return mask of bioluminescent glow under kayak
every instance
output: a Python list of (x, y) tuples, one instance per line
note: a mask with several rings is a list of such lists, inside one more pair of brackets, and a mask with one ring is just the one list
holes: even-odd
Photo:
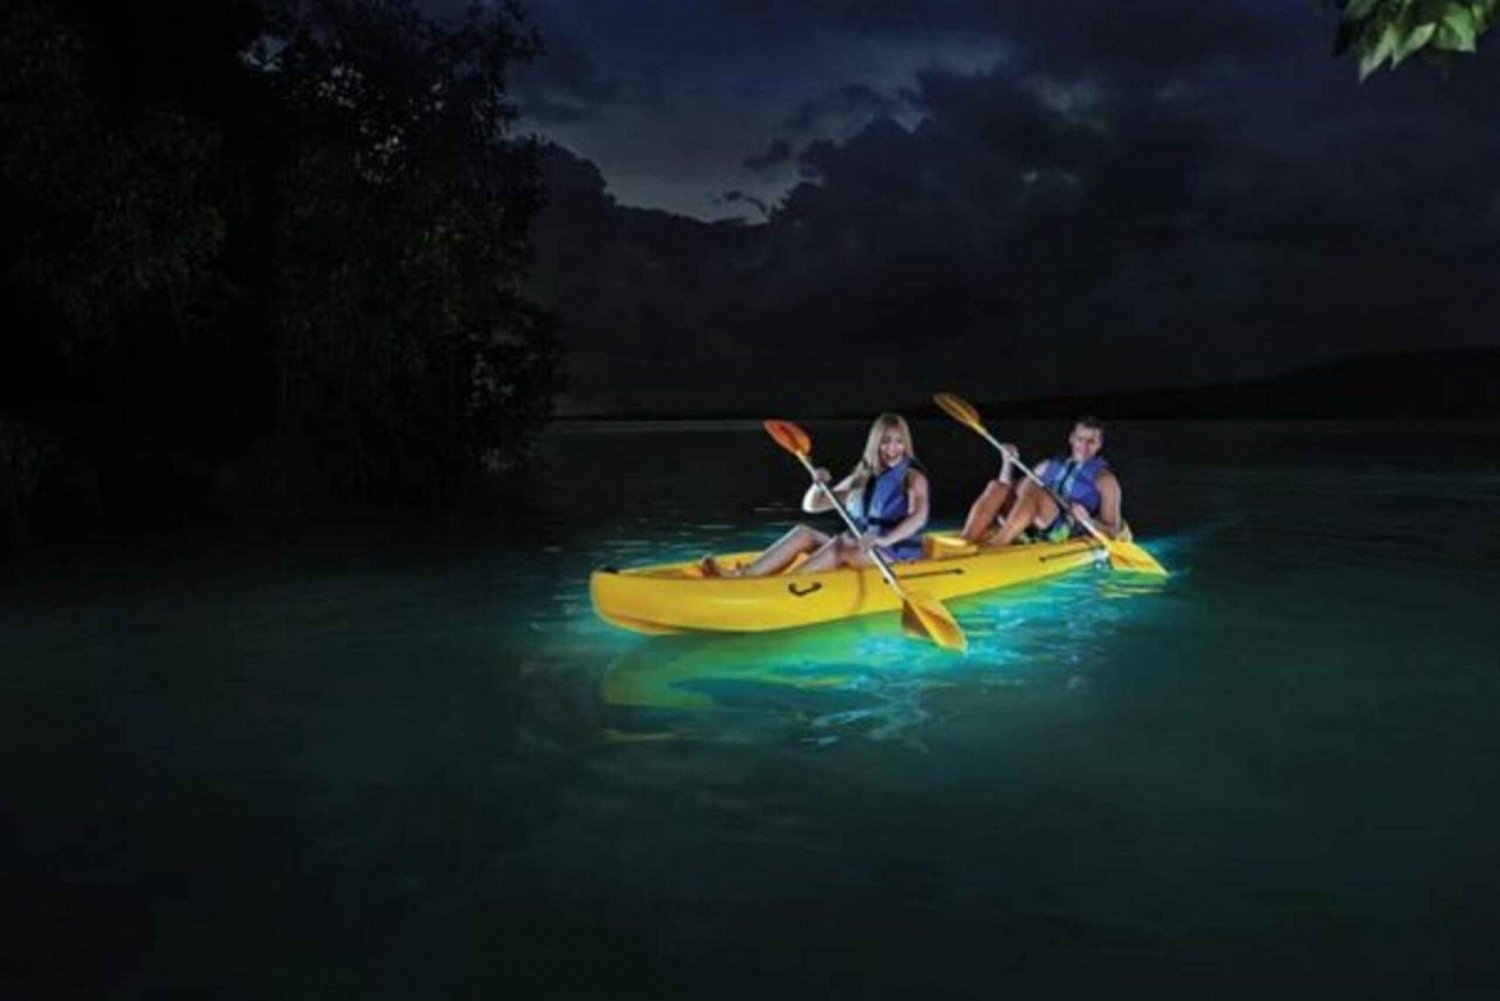
[[(875, 568), (844, 568), (815, 573), (788, 572), (768, 577), (705, 577), (696, 561), (627, 569), (601, 568), (590, 575), (591, 599), (597, 615), (618, 627), (649, 634), (695, 631), (749, 632), (785, 629), (882, 612), (898, 611), (903, 604)], [(931, 533), (924, 536), (924, 559), (894, 564), (895, 574), (904, 588), (941, 600), (1002, 588), (1061, 574), (1107, 558), (1103, 546), (1087, 536), (1060, 542), (978, 548), (950, 535)], [(741, 566), (757, 554), (739, 553), (717, 557), (720, 566)]]

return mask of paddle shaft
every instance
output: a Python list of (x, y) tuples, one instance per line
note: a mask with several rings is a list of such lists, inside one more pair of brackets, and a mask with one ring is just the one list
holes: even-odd
[[(1017, 457), (1011, 457), (1011, 462), (1015, 465), (1029, 478), (1049, 494), (1065, 517), (1081, 525), (1101, 543), (1108, 546), (1114, 541), (1104, 534), (1090, 519), (1077, 517), (1066, 500)], [(1004, 455), (1005, 451), (1002, 445), (981, 425), (975, 424), (974, 429), (979, 433)]]
[[(805, 454), (796, 452), (797, 457), (812, 478), (814, 482), (841, 517), (851, 532), (857, 537), (861, 536), (861, 532), (844, 506), (825, 482), (818, 478), (817, 472)], [(872, 546), (868, 551), (889, 586), (905, 600), (905, 595), (885, 557), (877, 547)]]

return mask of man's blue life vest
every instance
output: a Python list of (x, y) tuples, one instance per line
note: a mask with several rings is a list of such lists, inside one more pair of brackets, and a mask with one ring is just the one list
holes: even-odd
[[(1102, 455), (1097, 455), (1081, 465), (1070, 458), (1056, 457), (1050, 460), (1042, 481), (1070, 504), (1081, 503), (1092, 517), (1098, 517), (1102, 500), (1096, 482), (1098, 475), (1110, 467)], [(1048, 532), (1062, 524), (1070, 522), (1067, 513), (1061, 512), (1043, 532)], [(1075, 532), (1084, 531), (1075, 527)]]

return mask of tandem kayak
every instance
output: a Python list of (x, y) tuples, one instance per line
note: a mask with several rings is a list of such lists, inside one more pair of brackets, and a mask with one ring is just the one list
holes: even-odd
[[(603, 619), (619, 627), (641, 633), (658, 634), (699, 631), (754, 632), (791, 628), (882, 612), (899, 611), (903, 603), (882, 578), (878, 568), (844, 568), (805, 574), (791, 570), (775, 576), (751, 578), (705, 576), (696, 561), (625, 569), (601, 568), (590, 575), (590, 592), (594, 610)], [(941, 601), (1059, 575), (1106, 559), (1106, 549), (1088, 536), (1057, 542), (979, 548), (951, 534), (929, 533), (923, 537), (924, 558), (892, 565), (903, 587)], [(717, 556), (721, 566), (740, 566), (758, 555), (752, 552)]]

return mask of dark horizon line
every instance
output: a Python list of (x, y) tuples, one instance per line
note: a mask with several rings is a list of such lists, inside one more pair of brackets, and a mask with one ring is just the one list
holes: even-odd
[[(1479, 419), (1500, 417), (1500, 347), (1360, 352), (1264, 378), (1187, 386), (987, 400), (977, 403), (982, 413), (1003, 408), (1006, 418), (1071, 418), (1091, 413), (1105, 419), (1143, 420), (1202, 419), (1324, 419), (1337, 416), (1352, 419)], [(779, 415), (741, 410), (700, 411), (680, 410), (599, 411), (552, 417), (550, 422), (756, 420)], [(796, 416), (809, 420), (867, 420), (870, 410), (805, 412)], [(932, 417), (942, 413), (929, 401), (893, 409), (915, 417)]]

